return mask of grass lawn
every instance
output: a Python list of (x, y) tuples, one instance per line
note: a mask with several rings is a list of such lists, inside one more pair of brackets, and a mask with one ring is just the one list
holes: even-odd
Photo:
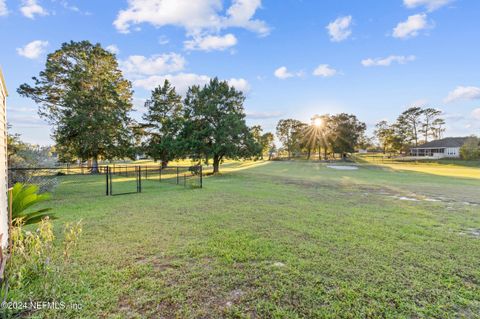
[(480, 179), (479, 169), (480, 171), (480, 161), (478, 160), (445, 159), (431, 160), (423, 160), (414, 161), (398, 160), (394, 158), (389, 158), (382, 154), (361, 154), (356, 156), (360, 162), (384, 166), (399, 170), (409, 170), (419, 172), (445, 176), (458, 177), (473, 178)]
[[(480, 317), (480, 238), (476, 232), (480, 227), (480, 168), (469, 167), (469, 174), (435, 174), (435, 171), (383, 166), (361, 165), (358, 170), (336, 170), (319, 163), (299, 162), (243, 162), (224, 165), (222, 175), (205, 177), (203, 189), (190, 189), (152, 181), (144, 182), (142, 194), (104, 197), (104, 179), (85, 177), (85, 183), (71, 183), (73, 177), (65, 177), (49, 203), (60, 218), (55, 222), (59, 231), (62, 223), (84, 219), (84, 233), (70, 266), (63, 274), (53, 299), (82, 304), (82, 310), (40, 311), (32, 314), (37, 317), (82, 318), (231, 318), (333, 318), (342, 317), (437, 318)], [(26, 288), (24, 296), (30, 296)]]

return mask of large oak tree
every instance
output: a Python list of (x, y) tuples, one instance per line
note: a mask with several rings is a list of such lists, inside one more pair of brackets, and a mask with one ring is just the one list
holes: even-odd
[(348, 153), (354, 152), (355, 148), (359, 143), (366, 130), (366, 124), (358, 120), (356, 116), (351, 114), (342, 113), (330, 116), (330, 141), (333, 152), (341, 154), (343, 158)]
[(60, 49), (48, 55), (45, 68), (38, 76), (33, 78), (34, 85), (22, 84), (17, 91), (22, 96), (32, 98), (39, 106), (39, 114), (53, 126), (53, 137), (57, 145), (57, 149), (63, 158), (68, 159), (75, 157), (81, 160), (93, 159), (92, 172), (98, 172), (98, 159), (113, 159), (130, 155), (132, 138), (130, 126), (129, 112), (132, 108), (132, 94), (131, 83), (124, 78), (119, 68), (115, 55), (102, 48), (100, 44), (93, 44), (88, 41), (63, 43)]
[(215, 78), (202, 88), (195, 86), (189, 88), (184, 102), (185, 112), (184, 144), (189, 157), (206, 160), (213, 158), (213, 172), (218, 174), (221, 161), (226, 157), (234, 159), (251, 157), (260, 154), (261, 146), (256, 143), (249, 128), (246, 124), (243, 103), (245, 99), (244, 94), (228, 84), (229, 83)]

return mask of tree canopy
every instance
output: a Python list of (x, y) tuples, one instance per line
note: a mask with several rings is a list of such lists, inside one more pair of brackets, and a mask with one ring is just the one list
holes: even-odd
[(374, 133), (384, 152), (400, 152), (408, 150), (409, 147), (416, 146), (422, 143), (426, 143), (430, 140), (440, 139), (444, 130), (445, 120), (441, 118), (442, 112), (437, 109), (429, 107), (424, 108), (418, 107), (411, 107), (401, 113), (395, 122), (391, 124), (384, 120), (377, 123)]
[(132, 108), (132, 94), (131, 83), (124, 78), (119, 68), (115, 55), (102, 48), (100, 44), (93, 44), (88, 41), (72, 42), (62, 44), (61, 48), (47, 56), (45, 68), (37, 77), (33, 77), (34, 85), (22, 84), (17, 91), (22, 96), (32, 98), (39, 106), (39, 114), (53, 126), (53, 137), (57, 145), (58, 150), (65, 160), (70, 160), (75, 157), (81, 160), (93, 159), (94, 172), (97, 166), (99, 158), (110, 159), (131, 156), (131, 133), (129, 112)]
[(204, 160), (213, 159), (213, 173), (219, 172), (220, 162), (227, 157), (232, 159), (250, 157), (261, 153), (261, 147), (255, 140), (245, 121), (245, 115), (243, 104), (245, 98), (242, 92), (237, 90), (226, 82), (215, 78), (202, 88), (195, 86), (189, 88), (185, 100), (185, 124), (184, 135), (186, 148), (190, 157)]
[(144, 145), (145, 153), (155, 160), (160, 160), (163, 166), (167, 165), (169, 161), (181, 157), (183, 153), (181, 135), (184, 123), (183, 105), (181, 96), (177, 94), (174, 87), (172, 87), (169, 81), (165, 80), (163, 85), (156, 88), (152, 91), (152, 95), (150, 99), (146, 101), (145, 105), (147, 109), (147, 113), (143, 117), (145, 122), (143, 126), (146, 139)]
[(278, 122), (276, 129), (276, 134), (278, 138), (282, 143), (288, 154), (289, 159), (294, 151), (300, 150), (300, 144), (302, 140), (304, 131), (306, 124), (298, 120), (292, 119), (283, 119)]
[(468, 160), (476, 160), (480, 159), (480, 138), (479, 138), (475, 136), (470, 136), (465, 142), (460, 149), (460, 153), (462, 158)]
[[(93, 44), (87, 41), (63, 43), (61, 48), (48, 55), (44, 70), (37, 77), (33, 77), (33, 84), (23, 84), (17, 89), (20, 95), (33, 99), (39, 106), (39, 114), (53, 126), (53, 136), (56, 150), (63, 161), (82, 160), (93, 160), (94, 172), (98, 166), (98, 160), (131, 157), (136, 153), (143, 153), (166, 166), (173, 159), (187, 158), (208, 163), (213, 159), (213, 173), (219, 172), (219, 165), (226, 158), (263, 158), (263, 154), (268, 154), (269, 160), (276, 151), (275, 137), (272, 133), (263, 131), (259, 124), (248, 128), (244, 108), (245, 95), (226, 82), (215, 78), (202, 87), (196, 85), (189, 87), (183, 99), (167, 79), (154, 89), (145, 104), (147, 110), (139, 124), (128, 115), (132, 109), (132, 87), (130, 82), (124, 78), (114, 55), (102, 48), (100, 44)], [(280, 120), (276, 127), (276, 134), (289, 158), (298, 153), (307, 153), (309, 159), (312, 151), (318, 151), (318, 160), (330, 154), (345, 156), (359, 148), (372, 148), (372, 139), (365, 135), (366, 125), (353, 114), (342, 113), (317, 115), (312, 117), (310, 124), (291, 118)], [(442, 136), (445, 124), (441, 111), (434, 108), (410, 107), (400, 114), (392, 125), (383, 120), (376, 125), (374, 133), (384, 152), (398, 152)]]
[(335, 115), (330, 116), (330, 135), (331, 146), (334, 153), (338, 153), (343, 154), (347, 153), (354, 152), (355, 148), (359, 142), (361, 138), (365, 132), (366, 128), (366, 124), (359, 121), (355, 115), (343, 113)]

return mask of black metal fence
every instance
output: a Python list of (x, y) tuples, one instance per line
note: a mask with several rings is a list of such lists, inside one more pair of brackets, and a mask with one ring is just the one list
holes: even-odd
[[(142, 190), (149, 191), (155, 190), (160, 184), (171, 184), (178, 185), (190, 188), (203, 188), (203, 171), (202, 166), (174, 166), (162, 167), (158, 165), (111, 165), (102, 165), (95, 169), (93, 167), (81, 166), (48, 167), (42, 168), (38, 167), (20, 168), (9, 168), (9, 187), (13, 186), (14, 183), (19, 182), (38, 185), (41, 191), (50, 191), (54, 190), (60, 192), (77, 194), (82, 193), (112, 195), (116, 195), (142, 192)], [(59, 185), (63, 187), (56, 187)]]

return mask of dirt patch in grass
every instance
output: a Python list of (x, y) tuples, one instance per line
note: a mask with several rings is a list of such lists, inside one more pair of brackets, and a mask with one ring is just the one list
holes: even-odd
[(394, 198), (401, 201), (420, 202), (434, 202), (450, 204), (457, 204), (471, 206), (476, 206), (480, 205), (480, 202), (472, 201), (465, 201), (460, 199), (448, 198), (444, 196), (432, 196), (428, 194), (417, 193), (383, 185), (367, 184), (357, 183), (351, 180), (341, 180), (334, 182), (330, 180), (315, 180), (297, 179), (282, 177), (278, 177), (274, 179), (267, 175), (260, 177), (271, 179), (272, 183), (284, 185), (293, 185), (305, 188), (315, 189), (324, 188), (338, 192), (342, 192), (347, 196), (351, 196), (360, 193), (364, 196), (374, 195)]
[(475, 238), (480, 239), (480, 229), (470, 228), (460, 232), (459, 234), (462, 235), (467, 235)]
[(341, 165), (327, 165), (328, 168), (339, 170), (357, 170), (358, 168), (358, 166)]

